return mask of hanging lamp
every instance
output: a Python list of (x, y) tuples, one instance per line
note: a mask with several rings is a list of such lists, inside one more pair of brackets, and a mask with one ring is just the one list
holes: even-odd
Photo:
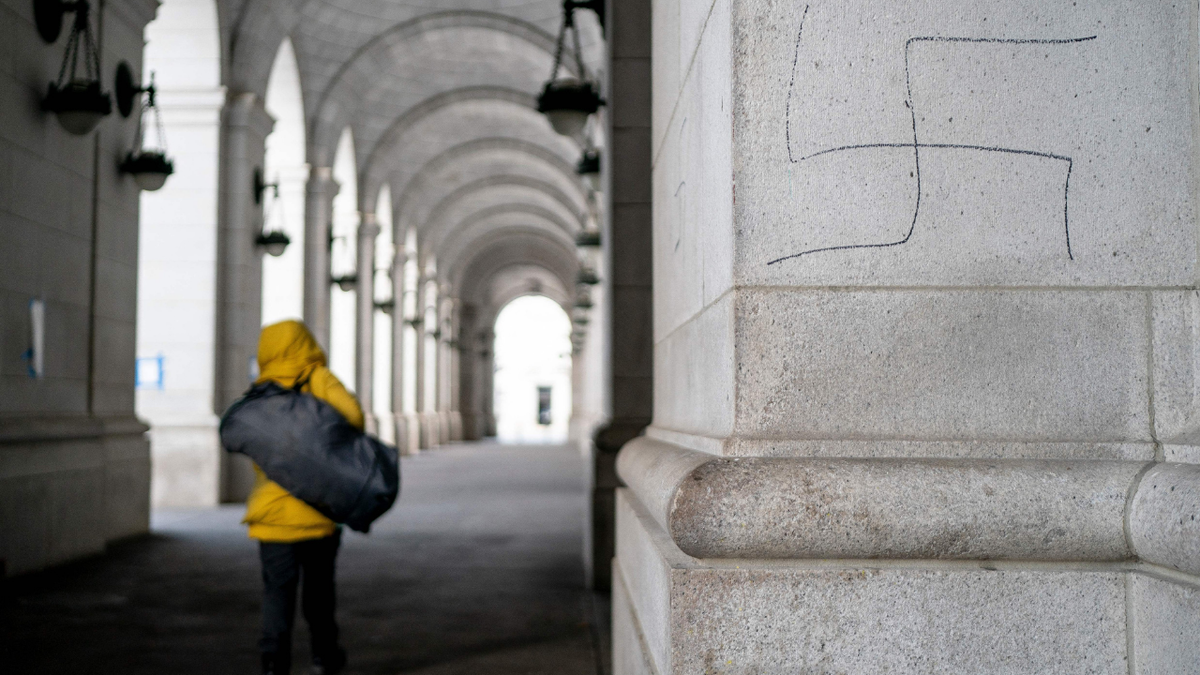
[[(123, 60), (118, 66), (115, 84), (118, 111), (125, 117), (129, 117), (132, 113), (135, 100), (141, 99), (142, 94), (146, 94), (137, 121), (134, 146), (120, 165), (121, 171), (130, 174), (141, 189), (148, 191), (155, 191), (161, 188), (167, 179), (174, 171), (173, 163), (166, 155), (166, 142), (159, 108), (156, 104), (156, 89), (152, 72), (149, 85), (144, 87), (135, 83), (131, 66)], [(145, 149), (145, 120), (148, 114), (153, 114), (157, 137), (158, 149)]]
[(576, 166), (576, 173), (582, 177), (593, 191), (599, 190), (601, 174), (601, 159), (600, 150), (593, 148), (588, 148), (582, 155)]
[(585, 229), (576, 234), (575, 239), (576, 246), (583, 248), (592, 248), (601, 246), (601, 233), (597, 230), (589, 229)]
[(357, 274), (349, 274), (336, 277), (331, 278), (332, 283), (338, 286), (341, 291), (348, 292), (355, 290), (357, 283)]
[[(279, 181), (269, 184), (265, 183), (260, 169), (256, 168), (254, 174), (254, 182), (253, 189), (256, 204), (263, 205), (263, 228), (257, 236), (255, 242), (258, 247), (273, 257), (280, 257), (285, 251), (290, 242), (290, 238), (282, 229), (274, 230), (266, 230), (266, 224), (269, 223), (275, 209), (271, 207), (277, 206), (282, 217), (282, 203), (279, 193)], [(265, 205), (263, 195), (268, 188), (272, 188), (273, 202)]]
[[(64, 1), (60, 0), (35, 0), (34, 8), (35, 20), (40, 34), (47, 43), (54, 43), (60, 33), (64, 14), (73, 11), (75, 15), (57, 81), (49, 83), (48, 92), (42, 103), (43, 109), (55, 114), (61, 126), (72, 135), (84, 135), (95, 129), (102, 119), (113, 111), (110, 95), (101, 91), (99, 55), (90, 25), (90, 6), (87, 0)], [(84, 62), (84, 75), (80, 77), (78, 65), (81, 55)]]
[[(564, 19), (557, 41), (553, 68), (550, 77), (538, 99), (537, 110), (546, 116), (557, 133), (574, 138), (580, 136), (590, 115), (596, 112), (604, 102), (599, 95), (598, 88), (592, 81), (588, 80), (581, 53), (579, 35), (574, 19), (574, 10), (579, 7), (596, 8), (591, 2), (580, 3), (573, 0), (563, 0)], [(569, 76), (559, 77), (559, 72), (563, 59), (563, 52), (568, 31), (572, 34), (573, 54), (578, 73), (581, 79)]]

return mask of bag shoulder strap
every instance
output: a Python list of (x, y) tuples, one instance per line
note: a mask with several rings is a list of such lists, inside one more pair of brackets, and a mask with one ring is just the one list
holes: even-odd
[(309, 384), (312, 376), (315, 371), (315, 368), (301, 373), (291, 388), (294, 392), (302, 392), (303, 387)]

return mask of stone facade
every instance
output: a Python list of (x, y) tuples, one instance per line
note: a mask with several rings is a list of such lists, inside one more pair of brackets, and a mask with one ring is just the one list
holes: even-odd
[(653, 27), (655, 400), (653, 426), (621, 451), (614, 602), (616, 673), (965, 672), (1058, 673), (1186, 672), (1200, 660), (1200, 644), (1178, 638), (1195, 617), (1198, 475), (1193, 462), (1196, 248), (1196, 8), (1165, 3), (1113, 3), (1098, 7), (920, 1), (896, 5), (718, 0), (712, 3), (656, 2)]
[[(87, 136), (72, 136), (40, 105), (48, 84), (58, 75), (72, 15), (54, 45), (43, 42), (34, 26), (31, 2), (0, 3), (0, 40), (5, 46), (0, 76), (0, 113), (5, 121), (0, 136), (0, 323), (4, 328), (0, 338), (0, 559), (9, 575), (101, 552), (109, 541), (146, 531), (148, 525), (150, 461), (146, 427), (134, 417), (134, 377), (139, 190), (117, 167), (134, 140), (135, 120), (114, 112)], [(100, 75), (103, 91), (112, 91), (116, 64), (123, 59), (140, 72), (143, 26), (154, 17), (154, 1), (110, 1), (90, 18), (100, 46)], [(31, 303), (44, 303), (42, 355), (35, 357)], [(35, 358), (45, 365), (38, 373)]]

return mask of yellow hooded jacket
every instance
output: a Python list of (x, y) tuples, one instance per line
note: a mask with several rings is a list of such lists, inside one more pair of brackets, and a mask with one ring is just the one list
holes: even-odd
[[(329, 403), (353, 425), (360, 429), (364, 427), (364, 416), (357, 400), (326, 366), (326, 356), (305, 325), (298, 321), (289, 320), (267, 326), (262, 330), (258, 349), (259, 383), (270, 380), (290, 389), (297, 381), (308, 379), (301, 390)], [(247, 501), (243, 522), (249, 524), (249, 537), (263, 541), (285, 543), (320, 538), (334, 534), (337, 525), (306, 503), (294, 497), (278, 484), (268, 479), (256, 464), (256, 483)]]

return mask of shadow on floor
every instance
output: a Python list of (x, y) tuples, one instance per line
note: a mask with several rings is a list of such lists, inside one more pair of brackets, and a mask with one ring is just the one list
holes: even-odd
[[(347, 532), (338, 562), (339, 621), (351, 661), (346, 673), (381, 675), (535, 674), (590, 675), (607, 672), (607, 600), (584, 589), (581, 553), (583, 510), (582, 464), (576, 452), (561, 446), (510, 446), (467, 444), (404, 459), (402, 500), (367, 536)], [(257, 672), (256, 645), (261, 591), (256, 547), (240, 526), (241, 506), (205, 510), (156, 512), (151, 535), (112, 546), (106, 556), (6, 581), (0, 613), (4, 673), (236, 674)], [(307, 633), (298, 617), (295, 673), (307, 672)]]

